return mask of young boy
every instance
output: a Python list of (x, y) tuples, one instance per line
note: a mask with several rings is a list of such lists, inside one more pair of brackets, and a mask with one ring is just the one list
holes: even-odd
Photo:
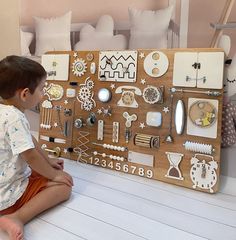
[(46, 73), (43, 67), (38, 63), (26, 58), (15, 56), (8, 56), (0, 62), (0, 95), (3, 100), (0, 106), (0, 229), (7, 232), (11, 240), (23, 240), (23, 225), (40, 213), (54, 206), (63, 201), (67, 200), (70, 196), (73, 183), (72, 177), (67, 173), (63, 171), (63, 161), (48, 158), (46, 154), (42, 151), (36, 140), (31, 136), (27, 119), (25, 118), (24, 111), (33, 107), (38, 104), (43, 95), (43, 89), (46, 77)]

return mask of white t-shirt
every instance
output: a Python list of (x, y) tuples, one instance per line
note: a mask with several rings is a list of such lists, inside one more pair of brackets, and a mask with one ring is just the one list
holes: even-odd
[(28, 178), (31, 174), (31, 170), (26, 162), (18, 155), (27, 150), (35, 147), (33, 142), (29, 128), (29, 123), (26, 118), (24, 114), (19, 110), (13, 106), (0, 104), (0, 210), (6, 209), (14, 204), (23, 194), (27, 187), (28, 183)]

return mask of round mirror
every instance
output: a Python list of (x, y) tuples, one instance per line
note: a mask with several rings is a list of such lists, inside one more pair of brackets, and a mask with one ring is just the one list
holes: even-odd
[(98, 98), (100, 101), (105, 103), (110, 101), (111, 99), (111, 91), (109, 89), (105, 88), (101, 88), (100, 90), (99, 88), (98, 94)]

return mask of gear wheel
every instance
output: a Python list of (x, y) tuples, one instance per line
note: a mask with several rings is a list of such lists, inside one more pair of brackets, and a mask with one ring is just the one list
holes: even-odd
[(153, 104), (161, 101), (162, 95), (162, 93), (160, 89), (154, 86), (149, 86), (143, 90), (143, 97), (146, 103)]
[(83, 102), (82, 107), (85, 111), (91, 111), (91, 110), (94, 106), (93, 102), (91, 100), (87, 100)]
[(92, 89), (94, 86), (94, 82), (90, 79), (89, 78), (86, 82), (86, 84), (85, 84), (88, 89)]
[(89, 88), (84, 86), (82, 87), (81, 87), (78, 94), (79, 98), (81, 101), (85, 101), (89, 99), (91, 96), (91, 92)]
[(76, 58), (72, 65), (72, 70), (73, 74), (80, 77), (80, 76), (84, 75), (84, 74), (86, 71), (87, 67), (87, 63), (81, 58), (77, 58), (77, 60)]

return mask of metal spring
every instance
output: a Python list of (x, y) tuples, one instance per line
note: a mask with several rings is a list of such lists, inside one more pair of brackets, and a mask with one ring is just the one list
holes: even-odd
[(205, 154), (207, 154), (211, 155), (215, 150), (211, 144), (206, 144), (194, 142), (188, 141), (187, 141), (183, 144), (185, 148), (185, 149), (190, 151), (197, 152)]

